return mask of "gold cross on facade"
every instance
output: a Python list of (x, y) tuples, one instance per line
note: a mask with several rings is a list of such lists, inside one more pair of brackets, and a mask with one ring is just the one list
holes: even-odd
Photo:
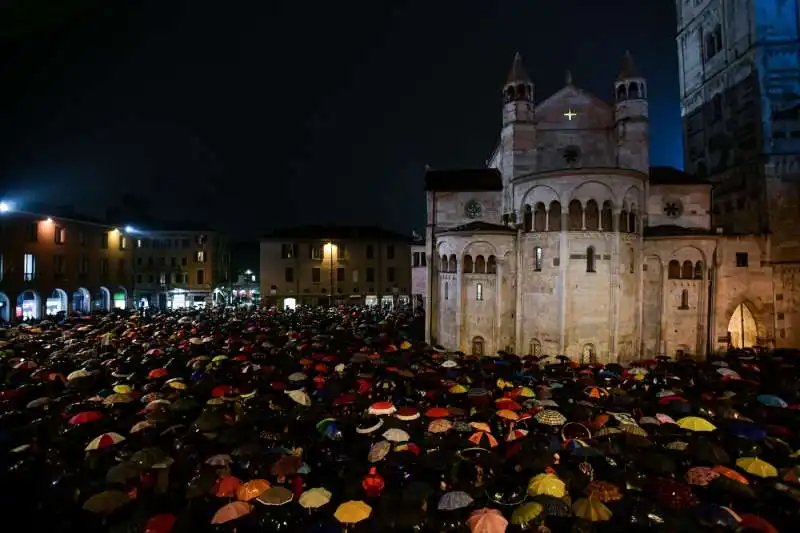
[(570, 108), (567, 112), (562, 115), (566, 117), (571, 121), (573, 118), (573, 117), (577, 116), (577, 113), (572, 112), (572, 111)]

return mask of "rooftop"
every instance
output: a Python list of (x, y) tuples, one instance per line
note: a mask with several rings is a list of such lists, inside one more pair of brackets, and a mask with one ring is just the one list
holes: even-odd
[(376, 226), (332, 226), (310, 225), (296, 227), (277, 229), (263, 236), (264, 240), (283, 239), (326, 240), (337, 239), (366, 240), (391, 240), (408, 242), (410, 237)]

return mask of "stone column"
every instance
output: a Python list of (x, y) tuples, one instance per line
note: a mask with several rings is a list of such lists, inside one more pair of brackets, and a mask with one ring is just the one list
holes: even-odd
[(667, 325), (666, 322), (668, 300), (667, 297), (669, 293), (668, 288), (669, 279), (668, 276), (668, 262), (662, 265), (662, 281), (660, 309), (660, 328), (657, 347), (659, 352), (657, 355), (666, 354), (665, 335)]
[(515, 310), (515, 350), (518, 355), (522, 353), (522, 321), (524, 309), (523, 288), (524, 264), (522, 246), (522, 231), (518, 230), (516, 238), (516, 244), (515, 248), (516, 258), (516, 262), (514, 274), (514, 282), (511, 287), (515, 294), (516, 307)]
[(560, 274), (557, 289), (560, 295), (559, 321), (560, 325), (559, 354), (565, 354), (567, 342), (566, 322), (567, 308), (567, 302), (566, 295), (567, 291), (569, 252), (569, 245), (567, 235), (567, 231), (568, 213), (564, 211), (564, 207), (562, 205), (561, 220), (560, 245), (560, 263), (559, 268)]
[(457, 270), (454, 276), (454, 296), (456, 300), (456, 326), (455, 330), (456, 338), (454, 339), (454, 343), (458, 350), (462, 350), (466, 353), (470, 353), (469, 352), (463, 343), (464, 337), (464, 310), (465, 302), (463, 298), (464, 290), (463, 284), (464, 282), (463, 276), (461, 272), (463, 257), (459, 261)]

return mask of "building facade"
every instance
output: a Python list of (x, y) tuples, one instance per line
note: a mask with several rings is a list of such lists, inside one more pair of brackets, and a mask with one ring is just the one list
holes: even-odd
[(630, 53), (624, 56), (618, 78), (608, 85), (613, 99), (607, 102), (575, 86), (569, 74), (563, 89), (539, 101), (517, 54), (503, 92), (502, 129), (488, 168), (450, 171), (433, 170), (426, 173), (428, 282), (426, 301), (427, 340), (469, 353), (490, 354), (502, 349), (522, 354), (564, 354), (579, 361), (624, 361), (661, 354), (705, 354), (729, 346), (790, 345), (773, 303), (779, 294), (790, 297), (785, 290), (774, 291), (771, 236), (731, 232), (712, 226), (712, 185), (702, 178), (667, 168), (650, 168), (647, 83), (637, 70)]
[(715, 0), (689, 1), (676, 0), (678, 30), (677, 37), (681, 110), (684, 126), (685, 170), (708, 178), (713, 185), (712, 210), (713, 225), (727, 232), (770, 234), (769, 262), (773, 270), (775, 293), (784, 297), (774, 301), (777, 334), (796, 347), (800, 341), (798, 303), (793, 295), (800, 271), (800, 3), (796, 0), (763, 1), (753, 0)]
[(123, 309), (130, 307), (133, 288), (133, 240), (123, 230), (102, 223), (74, 218), (52, 217), (20, 212), (7, 212), (0, 215), (0, 321), (6, 322), (30, 319), (40, 319), (62, 313), (87, 313), (97, 310)]
[(411, 274), (411, 257), (408, 237), (375, 227), (302, 227), (279, 231), (264, 237), (261, 242), (260, 275), (262, 300), (266, 305), (293, 308), (297, 305), (363, 305), (387, 307), (410, 304)]
[(197, 308), (224, 302), (222, 291), (216, 289), (230, 282), (230, 255), (225, 236), (213, 231), (149, 231), (136, 234), (135, 249), (135, 303), (137, 307), (154, 306), (163, 309)]
[(425, 297), (427, 293), (428, 277), (427, 259), (425, 242), (421, 239), (418, 239), (411, 242), (411, 258), (412, 262), (411, 279), (411, 299), (414, 307), (424, 307)]

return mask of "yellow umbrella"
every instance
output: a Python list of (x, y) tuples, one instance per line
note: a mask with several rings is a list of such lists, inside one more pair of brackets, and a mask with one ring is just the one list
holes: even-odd
[(307, 509), (315, 509), (321, 507), (329, 502), (332, 496), (331, 492), (322, 487), (316, 487), (302, 493), (298, 501), (301, 506)]
[(113, 387), (113, 391), (116, 393), (121, 394), (128, 394), (132, 392), (132, 388), (128, 385), (124, 384), (118, 384)]
[(536, 502), (529, 502), (514, 510), (511, 519), (511, 524), (522, 526), (523, 528), (540, 516), (544, 510), (544, 507), (540, 504)]
[(129, 403), (134, 400), (133, 396), (129, 394), (122, 394), (117, 393), (107, 396), (104, 400), (105, 405), (111, 405), (121, 403)]
[(561, 498), (565, 496), (566, 492), (566, 488), (565, 483), (553, 474), (544, 473), (533, 477), (528, 483), (527, 491), (530, 496), (545, 495), (551, 496), (557, 498)]
[(709, 432), (718, 429), (712, 423), (702, 418), (694, 416), (690, 416), (679, 419), (676, 424), (683, 429), (698, 432)]
[(450, 387), (448, 392), (451, 394), (463, 394), (469, 391), (468, 390), (467, 388), (460, 384), (457, 384)]
[(344, 503), (340, 504), (333, 516), (341, 523), (346, 524), (355, 524), (368, 518), (371, 514), (372, 508), (363, 501), (350, 500)]
[(516, 390), (516, 394), (521, 397), (528, 398), (533, 398), (535, 397), (535, 393), (531, 388), (522, 386), (524, 387), (517, 388)]
[(777, 477), (777, 469), (772, 465), (756, 457), (744, 457), (737, 459), (736, 464), (737, 467), (748, 473), (762, 478)]
[(591, 498), (582, 498), (573, 503), (573, 512), (578, 517), (593, 522), (606, 521), (610, 520), (612, 513), (602, 502)]

